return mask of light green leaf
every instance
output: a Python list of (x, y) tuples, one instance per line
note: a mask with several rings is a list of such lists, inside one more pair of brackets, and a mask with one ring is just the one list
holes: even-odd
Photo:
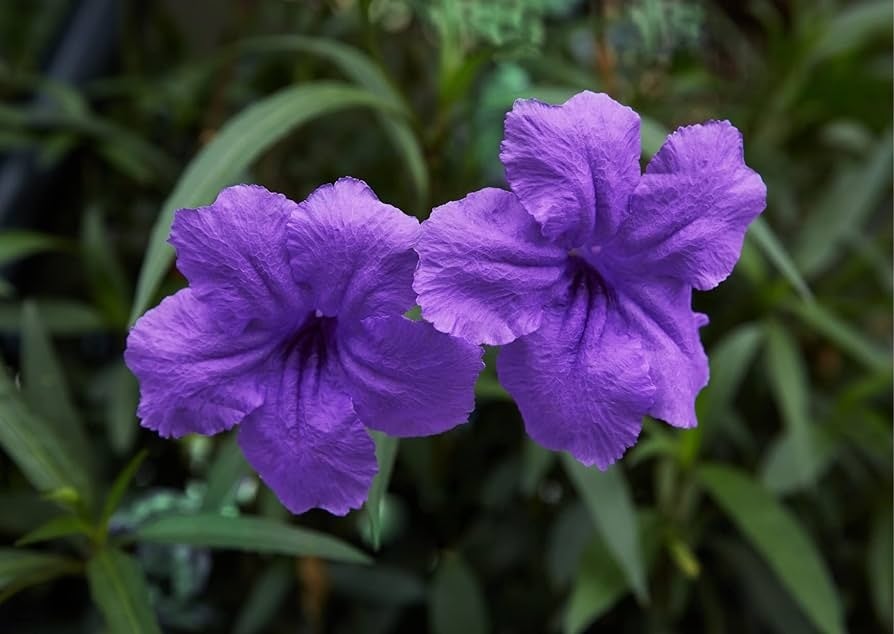
[(25, 301), (22, 312), (22, 395), (28, 407), (51, 426), (58, 439), (68, 450), (72, 458), (84, 467), (86, 473), (90, 473), (92, 458), (90, 448), (81, 418), (73, 403), (61, 365), (44, 326), (42, 317), (38, 308), (32, 301)]
[[(52, 335), (63, 336), (80, 335), (85, 333), (101, 331), (107, 328), (102, 317), (95, 309), (88, 305), (74, 301), (53, 299), (33, 300), (42, 319), (46, 331)], [(0, 306), (0, 334), (18, 334), (21, 326), (22, 306), (19, 302), (2, 302)]]
[(0, 367), (0, 444), (30, 482), (40, 493), (75, 488), (82, 499), (90, 499), (90, 479), (81, 462), (72, 454), (56, 432), (55, 428), (25, 406), (15, 385), (4, 368)]
[(0, 232), (0, 265), (6, 264), (12, 261), (41, 252), (67, 249), (67, 245), (65, 241), (49, 235), (27, 231), (11, 230)]
[(378, 550), (380, 546), (382, 522), (382, 502), (387, 491), (398, 450), (399, 439), (388, 436), (380, 432), (371, 432), (376, 445), (376, 454), (378, 465), (378, 472), (373, 480), (365, 506), (369, 520), (371, 542), (374, 549)]
[(206, 492), (202, 504), (202, 509), (206, 511), (216, 511), (232, 501), (235, 496), (236, 490), (240, 482), (251, 473), (251, 469), (244, 457), (238, 444), (236, 434), (231, 434), (220, 443), (217, 454), (208, 471)]
[(700, 396), (706, 402), (703, 411), (706, 420), (711, 420), (718, 414), (732, 405), (744, 377), (752, 363), (764, 337), (762, 326), (751, 322), (739, 326), (729, 332), (710, 350), (710, 382)]
[(141, 315), (153, 300), (156, 291), (173, 258), (173, 251), (167, 240), (175, 210), (186, 207), (194, 207), (212, 202), (219, 190), (230, 184), (266, 150), (299, 126), (317, 117), (354, 107), (366, 106), (386, 112), (395, 112), (394, 103), (366, 90), (335, 82), (314, 82), (286, 88), (254, 103), (227, 122), (213, 140), (205, 146), (189, 164), (173, 191), (164, 203), (152, 231), (137, 286), (135, 301), (131, 314), (131, 322)]
[(879, 620), (889, 632), (892, 628), (892, 611), (894, 611), (894, 583), (892, 565), (894, 558), (894, 545), (894, 531), (891, 508), (887, 507), (878, 513), (873, 523), (869, 540), (866, 559), (868, 579), (867, 586), (870, 588), (874, 607)]
[(99, 526), (101, 530), (105, 530), (111, 517), (120, 504), (130, 483), (145, 459), (148, 455), (148, 450), (144, 449), (134, 456), (118, 475), (112, 485), (106, 497), (100, 518)]
[(843, 612), (829, 572), (811, 540), (795, 517), (764, 488), (745, 473), (733, 468), (718, 465), (702, 466), (698, 473), (700, 481), (716, 504), (724, 511), (779, 578), (817, 628), (825, 634), (840, 634), (844, 632)]
[(750, 225), (747, 237), (757, 245), (767, 258), (803, 299), (807, 301), (813, 301), (813, 295), (804, 279), (789, 254), (763, 218), (759, 217)]
[(645, 158), (650, 158), (655, 155), (667, 139), (669, 132), (666, 127), (654, 119), (642, 115), (640, 119), (642, 155)]
[(464, 561), (457, 554), (445, 554), (440, 563), (432, 581), (429, 597), (429, 615), (430, 631), (434, 634), (486, 634), (491, 631), (486, 602), (483, 591), (474, 573)]
[(595, 526), (640, 603), (648, 603), (649, 597), (646, 581), (647, 577), (639, 541), (637, 517), (626, 479), (620, 466), (616, 464), (605, 472), (583, 466), (568, 454), (563, 453), (561, 459), (571, 481), (579, 495), (586, 505)]
[(260, 517), (227, 517), (209, 513), (204, 514), (161, 517), (140, 527), (135, 534), (137, 540), (145, 542), (205, 546), (213, 548), (239, 550), (258, 553), (272, 553), (297, 556), (312, 556), (351, 563), (367, 563), (371, 561), (367, 555), (350, 545), (329, 535)]
[(883, 347), (868, 340), (848, 323), (818, 302), (804, 302), (792, 301), (785, 304), (786, 309), (798, 316), (804, 323), (839, 346), (844, 351), (871, 370), (884, 371), (891, 367), (891, 356)]
[(93, 532), (91, 527), (81, 519), (75, 515), (66, 514), (58, 516), (50, 520), (31, 531), (15, 542), (15, 546), (22, 546), (51, 540), (74, 535), (89, 535)]
[(760, 472), (761, 481), (768, 489), (778, 495), (786, 495), (797, 491), (821, 477), (825, 471), (831, 464), (838, 448), (835, 442), (821, 428), (811, 427), (809, 432), (811, 455), (808, 465), (809, 472), (806, 480), (798, 470), (798, 462), (795, 455), (796, 447), (789, 432), (785, 431), (775, 439), (766, 452)]
[(150, 603), (150, 598), (145, 578), (138, 564), (133, 558), (119, 550), (111, 548), (105, 548), (96, 553), (87, 565), (87, 576), (93, 600), (103, 613), (110, 632), (119, 632), (131, 634), (161, 634)]

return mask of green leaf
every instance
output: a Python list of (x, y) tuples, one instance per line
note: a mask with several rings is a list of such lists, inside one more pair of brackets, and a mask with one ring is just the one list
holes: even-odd
[(646, 581), (647, 577), (639, 540), (637, 518), (627, 482), (619, 464), (605, 471), (585, 467), (569, 455), (563, 452), (561, 459), (568, 475), (578, 494), (585, 503), (595, 526), (641, 604), (648, 603), (649, 597)]
[(106, 530), (109, 520), (120, 504), (130, 483), (145, 459), (148, 455), (148, 450), (144, 449), (134, 456), (118, 475), (112, 485), (106, 497), (103, 507), (99, 522), (100, 530)]
[(483, 591), (474, 573), (458, 554), (445, 554), (440, 563), (431, 584), (429, 599), (429, 617), (430, 631), (434, 634), (486, 634), (491, 631), (486, 602)]
[(786, 495), (798, 491), (819, 478), (831, 465), (838, 448), (835, 442), (822, 429), (811, 427), (809, 434), (811, 453), (808, 476), (806, 480), (799, 471), (795, 444), (790, 433), (786, 431), (776, 438), (765, 453), (760, 472), (761, 481), (769, 490), (778, 495)]
[(202, 148), (183, 173), (174, 190), (164, 203), (152, 231), (137, 286), (135, 301), (131, 314), (131, 322), (141, 315), (153, 300), (155, 293), (173, 258), (173, 251), (167, 241), (175, 209), (209, 204), (221, 189), (230, 184), (266, 150), (301, 125), (317, 117), (353, 107), (365, 106), (392, 113), (395, 109), (392, 102), (381, 98), (367, 90), (336, 82), (313, 82), (287, 88), (254, 103), (227, 122), (211, 142)]
[[(101, 315), (94, 309), (88, 305), (74, 301), (54, 299), (33, 300), (42, 319), (44, 327), (48, 333), (59, 336), (68, 336), (77, 335), (105, 330), (106, 326)], [(22, 306), (19, 302), (2, 302), (0, 306), (0, 334), (18, 334), (21, 326)]]
[(593, 540), (586, 549), (581, 560), (577, 578), (564, 611), (563, 630), (567, 634), (577, 634), (581, 632), (607, 612), (629, 590), (626, 578), (601, 540)]
[(880, 623), (890, 632), (892, 628), (892, 612), (894, 612), (894, 579), (892, 579), (892, 560), (894, 560), (894, 547), (892, 543), (894, 539), (894, 531), (891, 508), (887, 506), (875, 517), (871, 530), (867, 552), (867, 561), (868, 587), (870, 588), (874, 607)]
[(733, 468), (718, 465), (702, 466), (698, 473), (700, 481), (716, 504), (724, 511), (779, 578), (817, 628), (826, 634), (839, 634), (844, 632), (843, 612), (829, 572), (811, 540), (795, 517), (786, 509), (764, 488), (745, 473)]
[(155, 619), (145, 578), (138, 564), (132, 557), (117, 549), (105, 548), (96, 553), (87, 565), (87, 576), (93, 601), (97, 604), (104, 616), (110, 632), (126, 632), (130, 634), (162, 634)]
[(768, 259), (803, 299), (807, 301), (813, 301), (813, 295), (794, 262), (772, 230), (762, 217), (758, 217), (750, 226), (747, 236), (754, 241)]
[(312, 556), (351, 563), (370, 563), (371, 559), (364, 553), (350, 545), (329, 535), (260, 517), (228, 517), (207, 513), (203, 514), (161, 517), (142, 526), (136, 531), (135, 538), (144, 542), (193, 545), (260, 553), (272, 553), (297, 556)]
[(640, 126), (642, 153), (643, 158), (650, 158), (655, 155), (667, 139), (669, 132), (666, 127), (654, 119), (641, 115)]
[(0, 367), (0, 444), (35, 488), (43, 493), (75, 488), (82, 499), (90, 499), (90, 480), (81, 463), (75, 458), (56, 433), (55, 428), (25, 406), (13, 382), (4, 368)]
[(729, 332), (716, 344), (712, 347), (710, 355), (710, 382), (700, 396), (705, 400), (704, 415), (707, 420), (713, 419), (719, 413), (732, 405), (746, 373), (750, 367), (764, 338), (763, 328), (760, 324), (748, 323), (739, 326)]
[[(353, 82), (368, 89), (374, 94), (387, 100), (407, 118), (412, 115), (403, 97), (378, 65), (358, 49), (330, 39), (291, 35), (277, 35), (249, 39), (238, 45), (245, 51), (294, 51), (310, 53), (330, 60)], [(412, 129), (405, 120), (382, 114), (377, 114), (380, 124), (405, 163), (416, 193), (418, 203), (427, 207), (429, 184), (429, 175), (422, 148)], [(426, 213), (429, 209), (420, 209)]]
[(868, 340), (844, 320), (840, 318), (819, 302), (802, 302), (792, 301), (785, 304), (786, 309), (798, 316), (804, 323), (839, 346), (844, 351), (848, 353), (857, 361), (863, 364), (870, 370), (885, 371), (889, 369), (891, 365), (890, 354), (883, 347)]
[(282, 561), (277, 561), (270, 564), (256, 580), (251, 584), (251, 588), (240, 610), (232, 631), (236, 634), (255, 634), (268, 631), (271, 622), (294, 582), (294, 575), (288, 562)]
[(812, 46), (810, 52), (810, 62), (816, 63), (872, 42), (874, 38), (886, 38), (890, 36), (890, 25), (894, 19), (894, 8), (889, 0), (876, 0), (867, 2), (861, 2), (845, 8), (828, 21), (825, 33)]
[(797, 343), (786, 329), (777, 323), (771, 321), (767, 327), (767, 342), (766, 355), (767, 379), (785, 424), (792, 447), (793, 470), (802, 486), (809, 483), (815, 474), (815, 455), (808, 409), (809, 395), (809, 387), (807, 371)]
[(31, 531), (15, 542), (15, 546), (22, 546), (51, 540), (74, 535), (92, 535), (93, 529), (81, 519), (75, 515), (67, 514), (65, 515), (57, 516)]
[(525, 438), (522, 456), (522, 462), (520, 488), (525, 495), (530, 496), (534, 494), (543, 479), (555, 463), (556, 457), (555, 452), (546, 449), (529, 438)]
[(233, 500), (239, 483), (251, 473), (251, 469), (244, 457), (238, 444), (236, 434), (231, 434), (220, 444), (214, 461), (209, 468), (207, 479), (207, 488), (202, 503), (202, 509), (208, 511), (217, 511)]
[(136, 415), (139, 399), (139, 386), (137, 380), (123, 362), (119, 361), (105, 369), (98, 382), (100, 400), (104, 406), (104, 419), (107, 438), (112, 449), (116, 455), (121, 456), (130, 453), (136, 440), (139, 426)]
[(399, 439), (392, 437), (380, 432), (371, 432), (376, 445), (376, 454), (378, 465), (378, 472), (373, 480), (365, 506), (369, 520), (370, 535), (373, 548), (377, 551), (380, 546), (382, 523), (382, 503), (387, 491), (398, 450)]
[(44, 234), (27, 231), (10, 230), (0, 232), (0, 265), (41, 252), (63, 250), (67, 248), (67, 244), (64, 240)]
[(18, 581), (50, 573), (54, 576), (75, 572), (80, 569), (80, 561), (57, 555), (15, 548), (0, 548), (0, 588), (4, 588)]
[(130, 298), (130, 292), (124, 270), (115, 252), (98, 207), (92, 206), (86, 210), (82, 223), (81, 240), (81, 251), (87, 277), (96, 304), (100, 307), (111, 323), (126, 326), (127, 322)]
[(793, 250), (798, 267), (808, 277), (812, 279), (828, 269), (841, 253), (850, 236), (858, 235), (873, 213), (878, 210), (883, 197), (891, 191), (892, 161), (894, 150), (892, 146), (891, 130), (886, 130), (881, 136), (874, 150), (862, 163), (845, 167), (839, 170), (829, 186), (819, 194), (817, 207), (811, 210), (799, 231)]
[(61, 443), (68, 449), (72, 458), (89, 473), (92, 462), (91, 452), (82, 420), (73, 403), (61, 365), (47, 333), (38, 307), (31, 301), (25, 301), (22, 312), (22, 395), (28, 407), (50, 425)]

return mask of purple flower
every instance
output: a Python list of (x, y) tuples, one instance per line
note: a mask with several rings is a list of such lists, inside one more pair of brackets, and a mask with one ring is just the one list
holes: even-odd
[(413, 282), (423, 314), (437, 329), (478, 343), (505, 344), (497, 361), (498, 377), (517, 402), (530, 437), (548, 448), (567, 451), (583, 463), (605, 469), (636, 442), (645, 413), (679, 427), (695, 427), (694, 397), (708, 381), (708, 368), (698, 331), (708, 318), (691, 310), (691, 289), (709, 290), (728, 276), (738, 258), (747, 226), (765, 207), (766, 190), (761, 178), (744, 164), (741, 134), (727, 122), (713, 122), (681, 128), (671, 135), (641, 175), (639, 117), (634, 111), (601, 94), (583, 92), (560, 106), (520, 99), (507, 116), (501, 157), (512, 192), (488, 188), (435, 209), (416, 247), (421, 259)]
[(318, 189), (300, 204), (256, 186), (237, 186), (223, 190), (211, 206), (177, 212), (169, 239), (178, 252), (178, 267), (190, 284), (141, 318), (130, 333), (124, 358), (142, 385), (138, 414), (143, 425), (167, 437), (220, 432), (239, 424), (238, 441), (247, 459), (290, 511), (299, 513), (316, 506), (341, 515), (363, 503), (377, 467), (374, 446), (366, 427), (400, 437), (435, 434), (465, 421), (473, 406), (473, 385), (482, 365), (480, 348), (402, 316), (415, 302), (411, 283), (417, 257), (412, 248), (420, 231), (418, 221), (379, 200), (364, 182), (346, 178)]

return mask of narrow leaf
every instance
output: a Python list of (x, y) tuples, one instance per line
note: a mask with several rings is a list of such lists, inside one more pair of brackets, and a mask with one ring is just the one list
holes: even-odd
[(148, 454), (148, 450), (144, 449), (135, 456), (130, 461), (117, 476), (111, 487), (104, 503), (99, 525), (103, 531), (104, 530), (113, 514), (120, 504), (131, 481), (144, 461)]
[(825, 634), (839, 634), (844, 632), (843, 612), (836, 589), (829, 573), (815, 546), (796, 518), (765, 489), (745, 473), (733, 468), (717, 465), (703, 466), (699, 471), (699, 479), (715, 503), (724, 511), (779, 578), (817, 628)]
[(266, 150), (301, 125), (317, 117), (350, 108), (364, 106), (386, 111), (394, 111), (394, 104), (366, 90), (335, 82), (313, 82), (287, 88), (254, 103), (232, 118), (189, 164), (173, 191), (164, 204), (152, 231), (137, 286), (135, 301), (131, 314), (131, 322), (141, 315), (152, 301), (158, 287), (173, 258), (173, 251), (167, 240), (175, 210), (210, 203), (221, 189), (230, 184)]
[(66, 243), (59, 238), (35, 232), (13, 230), (0, 232), (0, 266), (10, 262), (36, 253), (55, 250), (60, 250), (66, 248)]
[(277, 561), (270, 564), (252, 585), (240, 610), (233, 628), (233, 634), (256, 634), (268, 631), (276, 612), (294, 583), (294, 575), (289, 564), (285, 561)]
[(627, 580), (619, 568), (601, 540), (595, 540), (585, 549), (580, 565), (578, 576), (565, 609), (563, 630), (568, 634), (577, 634), (583, 631), (612, 607), (628, 590)]
[(70, 391), (59, 361), (44, 325), (39, 309), (32, 301), (25, 301), (22, 312), (22, 394), (28, 407), (50, 425), (61, 443), (69, 450), (71, 457), (88, 472), (93, 461), (83, 423), (70, 395)]
[(74, 535), (88, 535), (92, 533), (92, 528), (81, 519), (75, 515), (66, 514), (54, 518), (31, 531), (15, 542), (15, 546), (22, 546), (51, 540)]
[(223, 440), (218, 449), (217, 454), (208, 471), (207, 488), (202, 504), (202, 509), (208, 511), (217, 511), (233, 500), (239, 483), (252, 472), (243, 455), (235, 434), (232, 434)]
[(126, 632), (130, 634), (161, 634), (152, 609), (145, 578), (137, 562), (130, 556), (117, 549), (105, 548), (96, 553), (87, 565), (87, 576), (93, 600), (103, 613), (110, 632)]
[(772, 230), (763, 218), (757, 218), (750, 226), (747, 236), (756, 243), (767, 258), (803, 299), (811, 302), (813, 297), (809, 288), (794, 262)]
[(74, 488), (83, 499), (88, 499), (91, 494), (89, 478), (80, 462), (72, 454), (56, 433), (54, 427), (28, 409), (23, 402), (13, 382), (4, 368), (0, 367), (0, 444), (35, 488), (41, 492), (52, 492)]
[(587, 508), (595, 526), (641, 604), (649, 601), (645, 567), (640, 547), (637, 518), (627, 482), (619, 464), (605, 471), (584, 467), (568, 454), (562, 454), (562, 462), (571, 481)]
[[(70, 336), (99, 331), (107, 329), (102, 317), (92, 306), (73, 301), (57, 299), (34, 300), (47, 333), (59, 336)], [(19, 302), (2, 302), (0, 306), (0, 334), (18, 334), (21, 326), (22, 306)]]
[(199, 515), (167, 516), (151, 521), (137, 529), (136, 540), (153, 543), (184, 544), (261, 553), (272, 553), (297, 556), (312, 556), (351, 563), (367, 563), (371, 561), (367, 555), (350, 545), (329, 535), (260, 517), (227, 517), (214, 514), (197, 514)]
[(868, 586), (871, 590), (873, 604), (880, 623), (890, 632), (892, 628), (892, 610), (894, 610), (894, 580), (892, 576), (892, 561), (894, 561), (894, 547), (892, 543), (894, 539), (894, 531), (891, 508), (887, 507), (878, 514), (873, 522), (867, 552), (867, 560)]
[(107, 436), (112, 449), (116, 455), (121, 456), (130, 453), (136, 440), (139, 425), (136, 416), (139, 397), (139, 386), (137, 380), (123, 362), (119, 360), (104, 371), (100, 384), (100, 401), (104, 406), (104, 419)]
[(399, 443), (399, 439), (388, 436), (380, 432), (371, 432), (376, 445), (376, 454), (379, 470), (371, 485), (367, 501), (365, 506), (369, 520), (371, 542), (374, 549), (378, 550), (380, 546), (382, 523), (382, 504), (387, 491), (396, 457)]
[(429, 613), (430, 631), (434, 634), (486, 634), (491, 631), (485, 598), (481, 587), (474, 573), (458, 555), (449, 554), (444, 557), (439, 566), (432, 581), (429, 599)]
[(82, 222), (81, 241), (81, 250), (88, 282), (89, 282), (95, 302), (108, 317), (111, 323), (124, 326), (127, 322), (130, 298), (130, 292), (124, 270), (115, 252), (98, 207), (92, 206), (87, 209)]
[(18, 580), (47, 572), (57, 572), (61, 574), (68, 572), (73, 572), (79, 569), (80, 563), (76, 560), (57, 555), (16, 548), (0, 548), (0, 587), (4, 587)]

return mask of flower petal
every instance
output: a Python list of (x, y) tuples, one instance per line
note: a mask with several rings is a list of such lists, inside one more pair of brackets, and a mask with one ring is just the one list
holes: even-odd
[(320, 187), (298, 206), (288, 223), (288, 241), (293, 276), (298, 283), (309, 289), (314, 307), (327, 316), (350, 316), (357, 320), (374, 315), (388, 315), (401, 314), (413, 306), (415, 298), (411, 285), (417, 257), (412, 249), (419, 234), (419, 222), (396, 208), (379, 201), (373, 191), (362, 181), (350, 178), (341, 178), (333, 184)]
[(595, 232), (597, 236), (610, 236), (625, 214), (629, 197), (640, 176), (639, 158), (640, 154), (639, 115), (605, 95), (587, 91), (577, 94), (559, 107), (534, 100), (518, 100), (505, 120), (505, 131), (500, 156), (505, 168), (508, 182), (525, 207), (540, 222), (544, 236), (575, 248), (591, 241)]
[(713, 288), (730, 274), (741, 252), (745, 231), (750, 223), (766, 206), (766, 188), (760, 176), (744, 164), (742, 135), (728, 121), (683, 127), (671, 135), (650, 163), (631, 199), (631, 210), (611, 247), (612, 253), (636, 262), (641, 269), (655, 271), (683, 280), (702, 290)]
[(699, 337), (699, 328), (707, 323), (707, 316), (691, 311), (692, 292), (688, 284), (667, 278), (662, 280), (643, 283), (638, 280), (616, 284), (617, 306), (631, 335), (639, 338), (649, 363), (651, 376), (656, 388), (654, 404), (648, 413), (674, 426), (687, 428), (696, 426), (695, 402), (697, 394), (708, 383), (708, 368), (707, 359)]
[(274, 345), (268, 333), (254, 328), (246, 329), (237, 336), (210, 317), (213, 312), (205, 303), (198, 300), (191, 289), (184, 289), (162, 301), (160, 305), (149, 311), (138, 320), (128, 336), (124, 357), (129, 369), (139, 378), (141, 395), (138, 413), (143, 426), (157, 431), (160, 435), (178, 437), (191, 433), (212, 434), (231, 428), (263, 402), (263, 369)]
[(523, 417), (528, 434), (536, 441), (549, 449), (567, 451), (586, 466), (594, 465), (604, 470), (634, 444), (640, 431), (643, 417), (652, 405), (655, 389), (650, 378), (648, 363), (638, 340), (627, 333), (602, 283), (595, 274), (580, 270), (571, 284), (566, 298), (552, 306), (539, 330), (504, 347), (498, 358), (498, 375), (501, 382), (515, 399)]
[(442, 432), (466, 421), (474, 406), (474, 384), (479, 373), (483, 368), (481, 348), (463, 340), (438, 332), (429, 324), (398, 317), (370, 318), (351, 328), (339, 328), (337, 353), (345, 375), (346, 387), (353, 400), (356, 411), (366, 426), (396, 436), (423, 436)]
[(214, 317), (231, 324), (244, 324), (253, 320), (275, 325), (284, 315), (291, 314), (303, 301), (292, 279), (285, 242), (285, 225), (296, 204), (280, 194), (273, 193), (259, 186), (239, 185), (222, 190), (212, 205), (196, 209), (182, 209), (177, 212), (172, 226), (170, 241), (177, 250), (177, 266), (187, 279), (196, 296), (214, 307)]
[(343, 392), (339, 372), (322, 348), (311, 343), (295, 348), (281, 360), (269, 383), (264, 405), (248, 416), (239, 429), (238, 441), (248, 461), (289, 510), (296, 515), (316, 507), (341, 516), (362, 505), (377, 469), (374, 443), (354, 412), (349, 396)]
[(461, 200), (439, 206), (422, 226), (422, 234), (416, 247), (419, 257), (414, 283), (423, 317), (441, 331), (465, 338), (475, 343), (504, 344), (539, 327), (544, 308), (556, 293), (563, 278), (567, 256), (565, 250), (543, 238), (535, 221), (521, 206), (511, 192), (490, 188), (470, 194)]

